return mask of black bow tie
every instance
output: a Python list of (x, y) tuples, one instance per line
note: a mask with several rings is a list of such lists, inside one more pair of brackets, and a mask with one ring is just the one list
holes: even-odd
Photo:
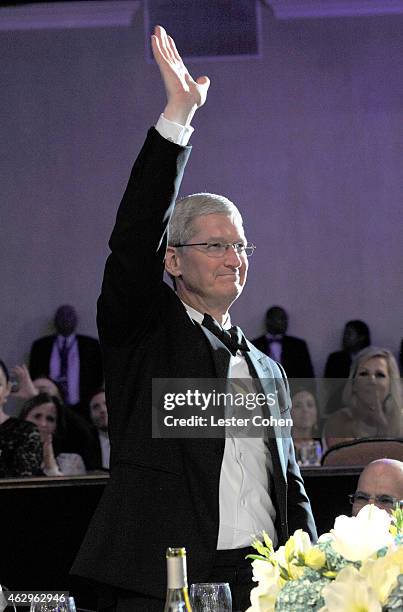
[(217, 337), (229, 350), (235, 356), (238, 350), (243, 351), (249, 351), (244, 334), (240, 328), (236, 326), (231, 327), (229, 330), (225, 330), (220, 326), (216, 320), (206, 313), (203, 320), (202, 325)]

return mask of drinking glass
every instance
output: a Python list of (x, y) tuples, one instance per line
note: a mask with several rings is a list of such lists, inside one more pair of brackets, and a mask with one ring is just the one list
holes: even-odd
[(300, 465), (305, 466), (316, 466), (320, 465), (322, 451), (320, 443), (317, 441), (308, 441), (301, 444), (299, 448)]
[(232, 612), (232, 600), (230, 588), (228, 583), (196, 583), (198, 584), (191, 584), (190, 595), (193, 612)]
[(73, 597), (67, 597), (65, 601), (57, 603), (53, 602), (32, 602), (30, 608), (30, 612), (76, 612), (76, 608), (75, 601)]

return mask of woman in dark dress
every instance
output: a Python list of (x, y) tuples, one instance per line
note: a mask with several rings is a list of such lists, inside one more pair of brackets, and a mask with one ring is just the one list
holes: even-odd
[(39, 431), (33, 424), (10, 416), (4, 412), (4, 407), (11, 390), (10, 379), (8, 369), (2, 360), (0, 360), (0, 478), (9, 477), (20, 477), (36, 475), (41, 473), (42, 453), (42, 446)]

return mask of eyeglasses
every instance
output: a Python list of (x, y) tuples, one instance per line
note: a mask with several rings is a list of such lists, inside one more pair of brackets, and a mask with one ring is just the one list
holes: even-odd
[(196, 247), (204, 247), (200, 250), (208, 256), (214, 258), (219, 258), (223, 256), (230, 247), (232, 247), (236, 253), (240, 255), (245, 253), (247, 257), (251, 257), (256, 249), (256, 246), (252, 244), (246, 244), (246, 245), (242, 242), (231, 243), (211, 242), (206, 242), (202, 243), (196, 243), (180, 244), (172, 245), (178, 248), (191, 246)]
[(384, 494), (374, 496), (361, 492), (357, 492), (349, 495), (348, 494), (349, 500), (352, 505), (363, 506), (373, 501), (377, 506), (386, 510), (392, 510), (396, 507), (401, 508), (403, 507), (403, 501), (391, 496)]

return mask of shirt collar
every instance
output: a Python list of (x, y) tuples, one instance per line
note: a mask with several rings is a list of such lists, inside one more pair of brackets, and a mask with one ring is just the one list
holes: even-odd
[[(181, 300), (187, 312), (191, 319), (202, 325), (202, 324), (204, 317), (204, 313), (202, 313), (198, 311)], [(222, 324), (223, 329), (227, 330), (231, 328), (231, 319), (229, 313), (228, 314), (226, 320), (223, 325)]]
[(268, 333), (265, 335), (267, 340), (271, 340), (273, 341), (280, 342), (282, 341), (284, 336), (280, 334), (272, 334)]
[(66, 337), (59, 334), (58, 336), (57, 334), (57, 342), (59, 347), (62, 347), (66, 338), (67, 342), (67, 345), (65, 346), (70, 347), (74, 343), (76, 336), (74, 333)]

